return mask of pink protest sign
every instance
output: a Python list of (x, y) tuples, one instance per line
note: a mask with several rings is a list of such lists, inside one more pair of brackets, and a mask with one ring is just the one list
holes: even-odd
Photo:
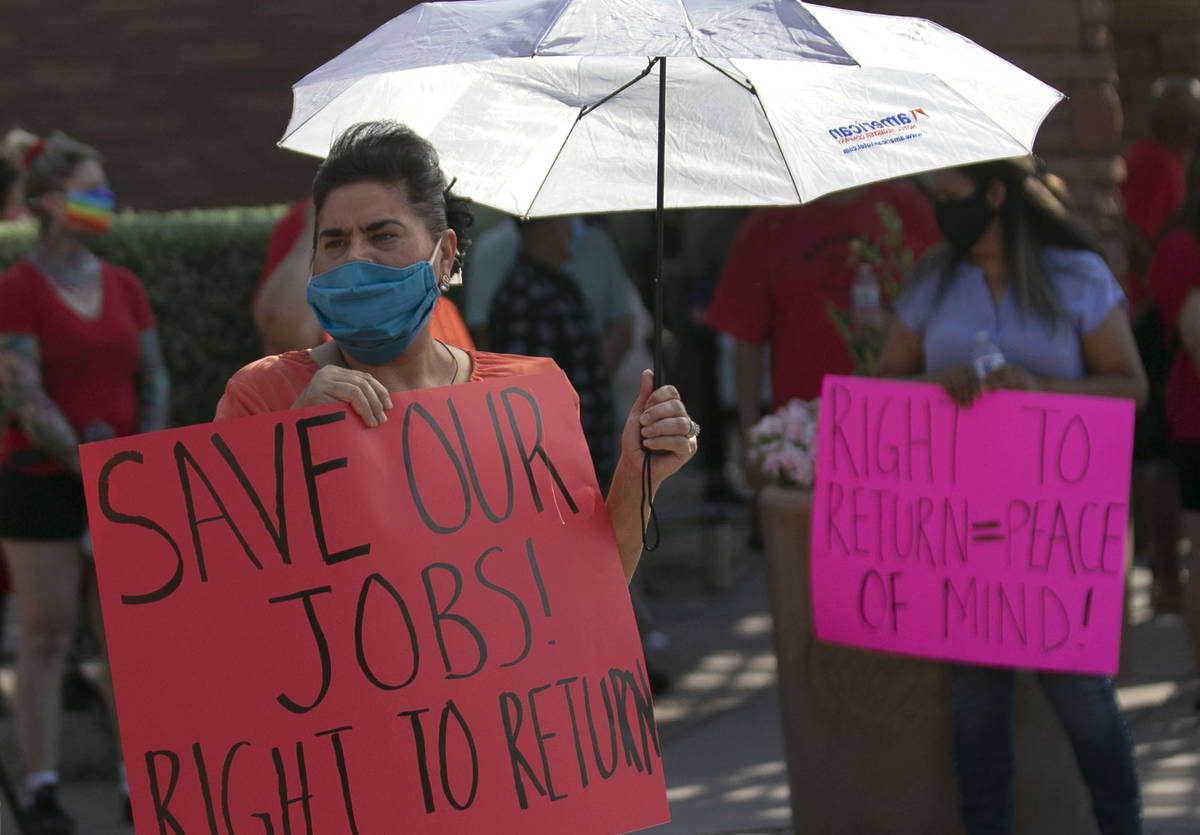
[(565, 376), (557, 372), (392, 395), (391, 420), (371, 430), (339, 403), (84, 445), (81, 455), (99, 585), (134, 813), (138, 833), (274, 832), (279, 833), (620, 833), (668, 820), (660, 750), (640, 646), (615, 543)]
[(811, 583), (815, 633), (823, 641), (897, 653), (989, 665), (1112, 674), (1117, 666), (1123, 598), (1125, 544), (1134, 404), (1128, 400), (1020, 392), (986, 393), (967, 409), (960, 409), (935, 385), (829, 376), (823, 382), (811, 535)]

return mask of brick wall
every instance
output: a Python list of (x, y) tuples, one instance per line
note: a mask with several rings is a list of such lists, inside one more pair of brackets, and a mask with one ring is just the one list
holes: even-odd
[(40, 133), (57, 127), (96, 146), (105, 156), (109, 175), (122, 201), (136, 207), (158, 209), (278, 202), (304, 194), (315, 167), (314, 160), (275, 147), (290, 114), (292, 83), (410, 5), (406, 0), (353, 0), (340, 4), (297, 0), (9, 0), (0, 33), (0, 132), (18, 124)]
[[(59, 127), (103, 150), (115, 188), (129, 205), (154, 209), (275, 202), (303, 193), (314, 169), (314, 161), (274, 147), (290, 115), (290, 84), (408, 6), (409, 0), (364, 0), (334, 5), (304, 0), (69, 0), (12, 0), (0, 35), (0, 129), (19, 124), (40, 132)], [(1107, 238), (1115, 232), (1114, 163), (1122, 120), (1109, 32), (1112, 4), (1106, 0), (846, 0), (845, 5), (869, 11), (928, 17), (970, 37), (1066, 92), (1072, 99), (1057, 108), (1044, 127), (1038, 149), (1071, 186), (1085, 216)], [(1184, 6), (1192, 0), (1155, 0), (1161, 7)], [(1128, 0), (1123, 6), (1140, 6), (1152, 0)]]
[(1126, 113), (1124, 138), (1127, 143), (1145, 132), (1149, 88), (1155, 79), (1167, 73), (1178, 72), (1200, 76), (1200, 4), (1193, 0), (1114, 0), (1113, 36), (1116, 59), (1120, 76), (1119, 89)]
[[(1114, 9), (1108, 0), (862, 0), (844, 4), (866, 11), (924, 17), (959, 32), (1065, 93), (1069, 98), (1054, 109), (1041, 128), (1035, 147), (1050, 169), (1065, 179), (1084, 220), (1100, 237), (1112, 266), (1121, 275), (1125, 261), (1120, 219), (1120, 205), (1116, 185), (1122, 171), (1119, 155), (1123, 117), (1117, 89), (1117, 65), (1113, 53), (1111, 27)], [(1128, 5), (1140, 5), (1147, 0), (1128, 0)]]

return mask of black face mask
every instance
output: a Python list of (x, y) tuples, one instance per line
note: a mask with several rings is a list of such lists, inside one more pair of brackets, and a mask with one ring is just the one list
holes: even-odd
[(966, 255), (979, 239), (995, 216), (996, 212), (987, 201), (986, 190), (980, 186), (975, 193), (965, 198), (935, 200), (933, 206), (933, 214), (938, 227), (948, 243), (958, 256), (962, 257)]

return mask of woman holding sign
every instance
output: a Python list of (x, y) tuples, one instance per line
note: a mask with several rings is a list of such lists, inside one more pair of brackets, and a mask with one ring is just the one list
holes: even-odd
[[(32, 799), (29, 815), (37, 833), (70, 833), (75, 826), (59, 803), (57, 792), (61, 683), (79, 604), (81, 579), (89, 569), (80, 546), (86, 523), (77, 444), (164, 428), (167, 415), (167, 380), (151, 310), (138, 278), (128, 271), (98, 259), (86, 247), (89, 240), (109, 227), (114, 199), (96, 151), (58, 132), (32, 143), (24, 152), (26, 201), (40, 223), (36, 247), (0, 276), (0, 400), (8, 420), (0, 450), (0, 538), (13, 584), (22, 636), (17, 651), (16, 730)], [(102, 636), (98, 606), (92, 605), (94, 631)]]
[[(464, 350), (434, 339), (427, 324), (434, 303), (460, 269), (471, 217), (465, 200), (450, 193), (432, 145), (406, 127), (392, 122), (369, 122), (351, 127), (336, 141), (314, 178), (315, 242), (308, 298), (331, 342), (315, 348), (268, 357), (246, 366), (231, 378), (215, 415), (219, 419), (343, 401), (372, 428), (388, 420), (392, 393), (558, 369), (553, 360)], [(620, 457), (606, 502), (626, 578), (631, 577), (641, 554), (644, 515), (642, 483), (644, 448), (660, 454), (650, 456), (651, 493), (695, 453), (697, 430), (673, 386), (652, 390), (652, 373), (646, 372), (622, 434)]]
[[(941, 171), (934, 176), (934, 215), (947, 243), (921, 262), (897, 303), (897, 313), (876, 370), (879, 375), (922, 379), (940, 384), (956, 404), (965, 408), (984, 390), (1020, 389), (1145, 399), (1147, 384), (1131, 332), (1123, 293), (1088, 235), (1071, 219), (1062, 199), (1054, 194), (1055, 181), (1037, 171), (1031, 160), (1018, 158)], [(1012, 815), (1012, 715), (1014, 676), (1013, 670), (953, 664), (950, 672), (954, 751), (960, 810), (968, 834), (1010, 831)], [(1109, 680), (1100, 676), (1038, 673), (1040, 687), (1064, 726), (1090, 793), (1097, 823), (1104, 834), (1140, 832), (1140, 800), (1128, 732)]]

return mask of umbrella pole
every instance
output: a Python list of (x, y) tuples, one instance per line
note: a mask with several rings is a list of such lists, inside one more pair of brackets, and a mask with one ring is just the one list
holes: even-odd
[[(653, 349), (653, 387), (657, 388), (663, 385), (662, 331), (663, 327), (663, 283), (662, 278), (664, 255), (664, 186), (665, 140), (666, 58), (659, 56), (655, 59), (658, 63), (659, 75), (658, 127), (657, 142), (657, 193), (655, 223), (655, 269), (653, 281), (654, 298)], [(641, 517), (643, 550), (654, 551), (661, 542), (652, 496), (651, 456), (664, 451), (649, 451), (643, 456)]]
[(657, 146), (657, 184), (655, 230), (656, 249), (654, 283), (653, 367), (655, 389), (664, 384), (663, 373), (662, 339), (663, 321), (663, 305), (664, 219), (665, 118), (666, 84), (666, 58), (661, 56), (657, 58), (659, 73), (658, 123)]

